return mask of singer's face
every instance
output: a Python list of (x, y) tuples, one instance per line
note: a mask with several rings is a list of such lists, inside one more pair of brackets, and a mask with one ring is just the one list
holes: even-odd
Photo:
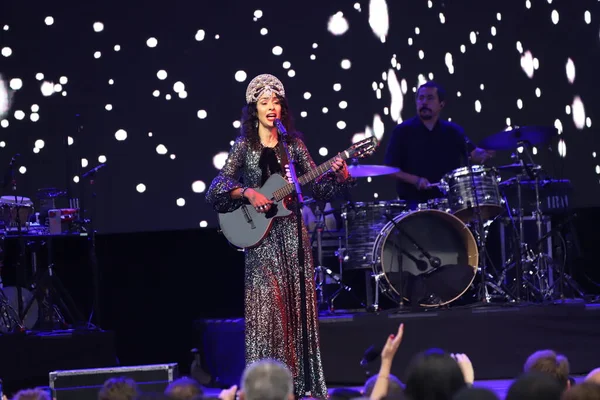
[(416, 101), (417, 112), (419, 116), (423, 120), (430, 120), (438, 117), (443, 107), (443, 103), (440, 103), (436, 87), (424, 87), (419, 90)]
[(275, 93), (271, 93), (273, 94), (263, 96), (258, 100), (257, 105), (257, 112), (258, 116), (259, 124), (266, 128), (270, 129), (274, 127), (274, 121), (281, 118), (281, 106), (280, 101), (277, 97)]

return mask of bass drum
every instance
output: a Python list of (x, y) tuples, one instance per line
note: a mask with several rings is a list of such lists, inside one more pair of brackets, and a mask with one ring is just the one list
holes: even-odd
[[(477, 243), (471, 231), (459, 218), (446, 212), (437, 210), (407, 211), (386, 224), (375, 241), (373, 259), (378, 261), (373, 266), (375, 275), (378, 279), (381, 292), (399, 305), (401, 298), (414, 304), (417, 303), (424, 307), (435, 307), (447, 304), (459, 298), (471, 285), (476, 275), (479, 258)], [(439, 259), (441, 265), (434, 269), (431, 260)]]

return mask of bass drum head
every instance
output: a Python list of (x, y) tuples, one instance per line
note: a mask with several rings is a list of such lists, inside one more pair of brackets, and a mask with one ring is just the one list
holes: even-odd
[[(376, 276), (380, 276), (380, 289), (393, 301), (400, 303), (401, 297), (410, 302), (419, 304), (424, 307), (435, 307), (447, 304), (459, 298), (471, 285), (476, 275), (479, 258), (476, 240), (467, 226), (454, 215), (438, 210), (423, 210), (408, 212), (397, 216), (384, 227), (376, 241), (374, 249), (374, 259), (378, 260), (374, 267)], [(428, 254), (432, 258), (437, 257), (441, 262), (440, 267), (434, 268), (424, 253)], [(418, 245), (425, 251), (419, 250)]]

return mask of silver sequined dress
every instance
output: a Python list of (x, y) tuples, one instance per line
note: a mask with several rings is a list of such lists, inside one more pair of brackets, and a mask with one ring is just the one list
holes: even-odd
[[(298, 251), (297, 218), (293, 215), (275, 220), (269, 233), (259, 246), (245, 250), (245, 334), (246, 364), (265, 358), (276, 359), (286, 364), (292, 370), (296, 397), (304, 397), (308, 391), (314, 397), (325, 398), (327, 394), (319, 345), (318, 316), (315, 288), (312, 251), (307, 231), (303, 223), (302, 236), (305, 262), (300, 266)], [(242, 204), (242, 199), (232, 200), (228, 192), (243, 185), (239, 181), (240, 174), (246, 187), (257, 187), (261, 185), (262, 173), (259, 162), (263, 149), (260, 145), (252, 146), (247, 138), (239, 137), (234, 143), (224, 166), (207, 191), (206, 199), (219, 213), (234, 210)], [(312, 185), (312, 195), (319, 200), (328, 200), (334, 197), (337, 191), (350, 182), (341, 184), (337, 183), (332, 172), (324, 175)], [(301, 139), (294, 139), (289, 146), (297, 165), (298, 177), (316, 166)], [(305, 302), (307, 312), (308, 354), (304, 354), (301, 312), (301, 302)], [(310, 381), (308, 387), (304, 382), (304, 357), (308, 359)], [(306, 299), (301, 297), (300, 280), (302, 271), (305, 277)], [(281, 156), (277, 151), (277, 157), (281, 164)]]

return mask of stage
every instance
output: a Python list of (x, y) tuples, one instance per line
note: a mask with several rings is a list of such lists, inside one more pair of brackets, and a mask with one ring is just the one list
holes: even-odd
[[(545, 305), (520, 305), (446, 309), (421, 312), (342, 313), (320, 317), (321, 349), (325, 374), (328, 386), (362, 386), (369, 373), (376, 373), (379, 367), (377, 359), (365, 368), (359, 364), (366, 349), (372, 346), (380, 349), (389, 334), (394, 333), (400, 323), (405, 323), (405, 336), (395, 359), (392, 372), (402, 379), (410, 359), (419, 352), (435, 346), (450, 352), (466, 353), (473, 363), (477, 380), (512, 379), (521, 372), (525, 358), (538, 349), (552, 349), (567, 356), (571, 366), (571, 375), (582, 375), (599, 366), (600, 352), (596, 342), (600, 336), (600, 304), (588, 303), (556, 303)], [(244, 319), (204, 319), (196, 321), (197, 340), (203, 345), (205, 365), (209, 372), (227, 384), (238, 383), (244, 367)]]

